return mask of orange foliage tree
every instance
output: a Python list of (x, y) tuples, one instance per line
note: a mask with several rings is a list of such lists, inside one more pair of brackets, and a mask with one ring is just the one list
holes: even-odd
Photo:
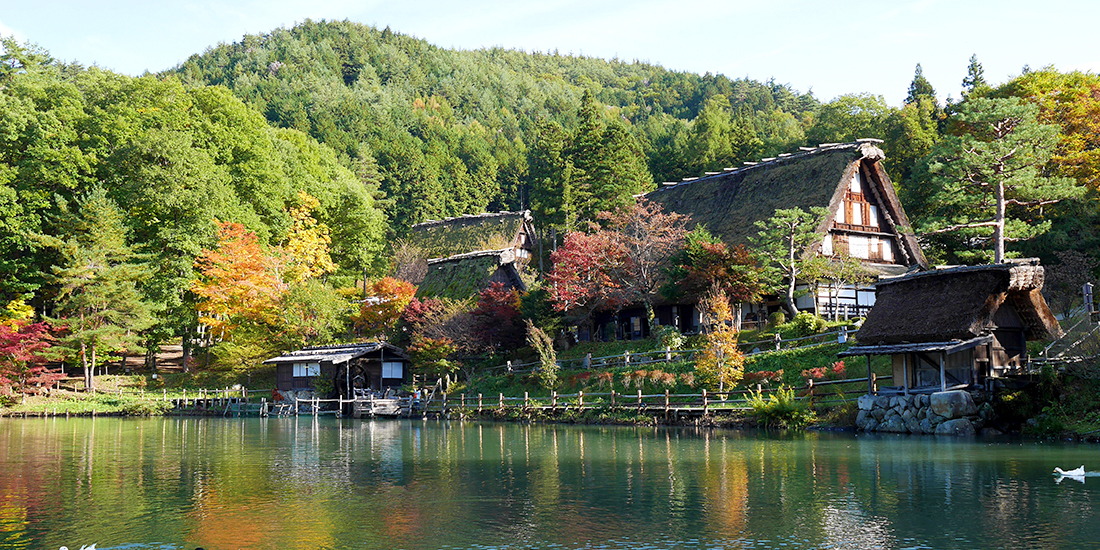
[(200, 322), (210, 328), (212, 335), (222, 339), (229, 339), (233, 328), (243, 322), (268, 323), (273, 321), (274, 306), (288, 288), (278, 276), (279, 266), (276, 259), (265, 254), (260, 246), (256, 235), (239, 223), (217, 222), (219, 227), (218, 236), (219, 244), (216, 250), (203, 250), (194, 264), (201, 274), (201, 278), (193, 283), (191, 289), (200, 299), (196, 307), (200, 317)]
[(357, 329), (361, 335), (369, 337), (381, 336), (393, 328), (415, 295), (416, 287), (410, 283), (390, 277), (383, 277), (367, 287), (368, 295), (362, 304), (359, 313), (354, 320)]

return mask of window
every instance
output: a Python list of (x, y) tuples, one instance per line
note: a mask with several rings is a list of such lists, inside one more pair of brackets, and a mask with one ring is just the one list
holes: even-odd
[(892, 252), (893, 245), (893, 241), (888, 239), (884, 239), (882, 245), (882, 257), (884, 261), (890, 262), (894, 262), (893, 250)]
[(838, 209), (836, 215), (835, 219), (836, 223), (845, 223), (845, 205), (842, 204)]
[(874, 205), (869, 205), (869, 213), (867, 223), (867, 225), (874, 227), (878, 227), (879, 225), (878, 208)]
[(857, 202), (853, 201), (851, 205), (852, 207), (852, 225), (863, 225), (863, 212), (862, 203)]
[(403, 378), (403, 362), (382, 362), (382, 378), (388, 378), (399, 379)]
[(833, 249), (832, 234), (826, 234), (822, 241), (821, 250), (821, 254), (827, 256), (833, 256)]
[(314, 362), (312, 363), (294, 363), (293, 368), (294, 369), (293, 376), (297, 378), (311, 377), (320, 375), (320, 367), (319, 363)]
[(854, 258), (867, 259), (869, 258), (869, 243), (868, 238), (864, 236), (853, 235), (849, 237), (849, 255)]
[(853, 176), (853, 177), (850, 183), (850, 191), (853, 193), (861, 193), (861, 176), (857, 171)]

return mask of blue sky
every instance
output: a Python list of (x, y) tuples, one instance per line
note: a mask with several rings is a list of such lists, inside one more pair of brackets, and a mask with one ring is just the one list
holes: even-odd
[(669, 69), (784, 82), (801, 91), (811, 90), (823, 102), (847, 93), (881, 94), (890, 105), (900, 105), (918, 62), (942, 99), (958, 95), (970, 55), (976, 53), (990, 83), (998, 84), (1020, 73), (1024, 66), (1100, 72), (1100, 34), (1093, 28), (1100, 20), (1100, 3), (1082, 0), (1016, 1), (917, 0), (868, 2), (701, 0), (554, 0), (539, 2), (516, 0), (231, 0), (101, 1), (0, 0), (0, 33), (43, 46), (57, 58), (131, 74), (167, 69), (217, 43), (239, 41), (244, 34), (262, 33), (308, 19), (346, 19), (416, 36), (439, 46), (466, 49), (496, 46), (653, 62)]

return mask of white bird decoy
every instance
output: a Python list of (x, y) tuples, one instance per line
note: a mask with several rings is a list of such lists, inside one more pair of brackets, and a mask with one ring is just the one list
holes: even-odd
[(1054, 467), (1054, 473), (1064, 476), (1085, 476), (1085, 469), (1083, 465), (1075, 469), (1071, 470), (1065, 471), (1058, 467)]

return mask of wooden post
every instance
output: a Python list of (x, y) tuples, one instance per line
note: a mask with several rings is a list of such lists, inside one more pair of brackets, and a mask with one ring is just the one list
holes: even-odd
[(526, 390), (524, 393), (524, 403), (523, 408), (525, 412), (528, 409), (529, 405), (529, 394)]
[(465, 409), (466, 407), (466, 394), (464, 391), (461, 395), (461, 408)]
[(630, 355), (629, 351), (625, 351), (624, 354), (624, 365), (628, 367), (629, 367), (630, 361)]
[(877, 374), (871, 374), (869, 379), (869, 383), (871, 387), (871, 394), (877, 394)]
[(907, 362), (908, 354), (902, 354), (903, 364), (903, 389), (904, 395), (909, 396), (909, 379), (907, 366)]
[(502, 412), (504, 409), (504, 401), (503, 394), (499, 392), (498, 396), (499, 402), (499, 408)]
[(807, 379), (807, 383), (809, 400), (809, 404), (812, 409), (813, 404), (814, 390), (814, 382), (812, 378)]
[(941, 387), (941, 391), (946, 391), (945, 361), (946, 352), (940, 352), (940, 371)]
[(670, 346), (666, 346), (665, 351), (665, 358), (666, 362), (671, 362), (672, 360), (672, 356)]
[(446, 414), (447, 408), (447, 397), (448, 397), (446, 392), (442, 392), (442, 400), (440, 414), (442, 416)]
[(667, 418), (670, 406), (670, 396), (669, 391), (666, 387), (665, 394), (665, 401), (664, 405), (666, 420)]
[(478, 395), (478, 413), (481, 414), (483, 409), (483, 396), (480, 392)]
[(641, 410), (643, 406), (642, 390), (638, 388), (637, 395), (637, 405), (639, 410)]
[(578, 394), (578, 410), (582, 412), (584, 411), (583, 391), (579, 391)]
[(167, 402), (166, 388), (164, 388), (163, 391), (163, 402)]
[(611, 405), (613, 409), (616, 405), (616, 393), (612, 387), (611, 392)]
[(702, 391), (703, 416), (706, 416), (708, 411), (708, 401), (707, 392), (705, 388)]
[(551, 395), (551, 410), (556, 413), (557, 403), (557, 395), (556, 391), (552, 390)]
[(867, 354), (867, 367), (868, 389), (868, 394), (873, 395), (876, 393), (872, 376), (871, 367), (871, 356)]

